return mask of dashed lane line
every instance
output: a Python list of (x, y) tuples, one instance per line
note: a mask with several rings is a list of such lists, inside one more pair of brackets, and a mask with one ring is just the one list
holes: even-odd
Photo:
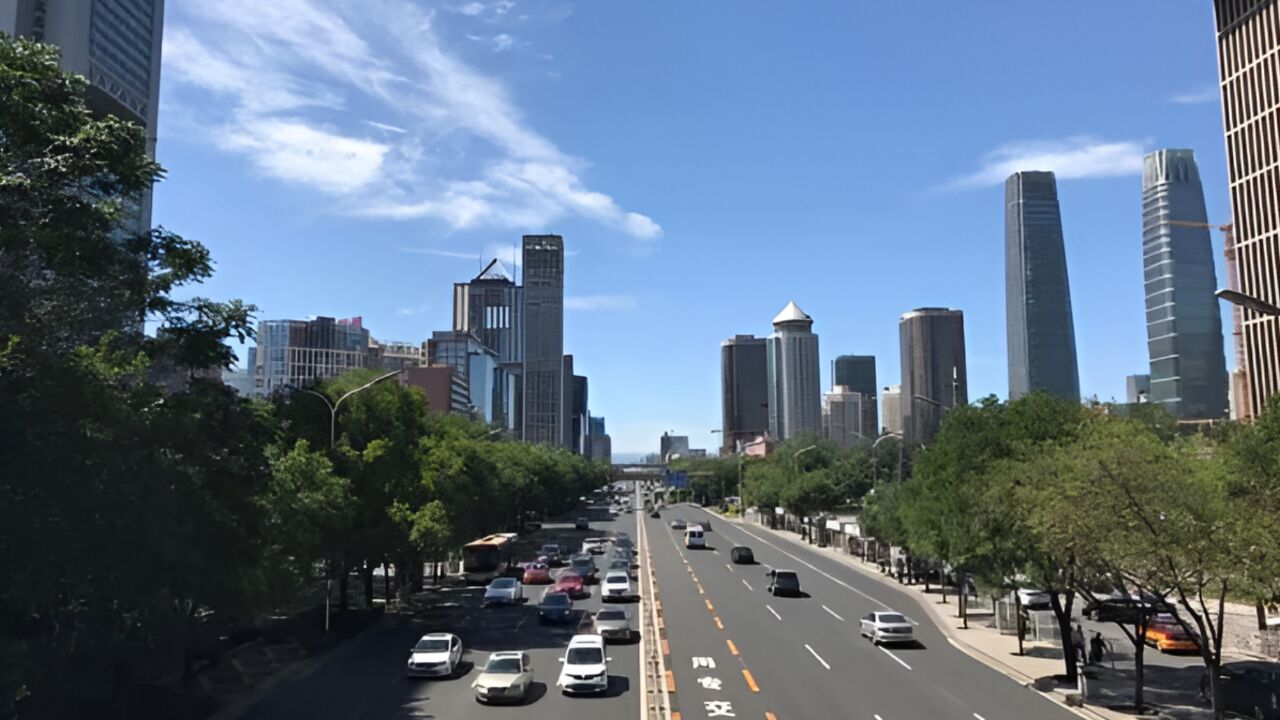
[(844, 618), (842, 617), (824, 604), (822, 607), (825, 611), (838, 620), (844, 623)]
[(752, 537), (799, 562), (839, 585), (875, 603), (885, 610), (893, 610), (890, 606), (828, 573), (820, 569), (803, 559), (786, 551), (742, 527), (734, 528)]
[(746, 586), (748, 590), (754, 592), (754, 590), (750, 584), (744, 579), (741, 579), (741, 582)]
[(717, 616), (713, 619), (718, 629), (724, 631), (724, 626), (720, 618)]
[(779, 621), (783, 620), (780, 616), (770, 605), (766, 604), (766, 607), (771, 614)]
[(908, 670), (912, 670), (911, 666), (909, 665), (896, 655), (882, 646), (879, 646), (879, 649), (897, 662), (901, 665)]
[(742, 673), (748, 686), (753, 693), (759, 693), (759, 688), (754, 679), (749, 669), (743, 668)]
[(727, 563), (726, 562), (725, 566), (730, 572), (734, 572), (734, 570), (731, 564)]
[(736, 646), (731, 639), (726, 639), (727, 645), (730, 651), (733, 656), (739, 656), (739, 652)]
[(813, 657), (829, 671), (831, 667), (810, 645), (806, 644), (804, 646)]
[(973, 713), (974, 717), (978, 720), (985, 720), (985, 718), (977, 713)]

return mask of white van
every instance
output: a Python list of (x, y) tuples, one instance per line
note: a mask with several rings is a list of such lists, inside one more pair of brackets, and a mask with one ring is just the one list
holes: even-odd
[(684, 535), (684, 541), (687, 549), (701, 549), (705, 548), (704, 529), (699, 525), (691, 525), (686, 528)]

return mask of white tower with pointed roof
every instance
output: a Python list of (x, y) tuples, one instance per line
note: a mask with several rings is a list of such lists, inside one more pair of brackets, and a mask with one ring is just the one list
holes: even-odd
[(822, 429), (821, 410), (821, 389), (818, 336), (812, 332), (813, 319), (791, 300), (773, 320), (774, 332), (768, 339), (769, 434), (775, 439), (783, 440), (805, 433), (820, 434)]

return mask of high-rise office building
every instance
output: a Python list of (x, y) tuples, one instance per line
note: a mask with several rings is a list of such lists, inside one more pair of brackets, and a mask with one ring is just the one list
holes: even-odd
[(773, 319), (774, 333), (767, 339), (767, 346), (770, 435), (777, 440), (785, 440), (804, 433), (821, 434), (821, 392), (818, 336), (811, 331), (813, 320), (792, 301)]
[(606, 463), (611, 462), (611, 439), (606, 430), (605, 417), (588, 416), (588, 433), (587, 456), (594, 460)]
[(589, 442), (588, 438), (589, 428), (588, 421), (589, 417), (588, 402), (588, 377), (581, 375), (570, 375), (570, 381), (566, 394), (570, 399), (568, 418), (569, 422), (569, 449), (579, 455), (587, 455), (589, 451)]
[(1012, 401), (1032, 391), (1044, 391), (1074, 401), (1080, 398), (1076, 348), (1062, 225), (1055, 178), (1053, 172), (1025, 171), (1015, 173), (1007, 179), (1005, 189), (1005, 228), (1006, 294), (1009, 397)]
[[(1239, 292), (1275, 306), (1280, 304), (1280, 158), (1280, 141), (1274, 121), (1280, 108), (1280, 54), (1277, 50), (1277, 39), (1280, 35), (1280, 4), (1275, 0), (1214, 0), (1228, 175), (1232, 212), (1232, 237), (1236, 271), (1233, 280)], [(1235, 387), (1237, 417), (1250, 418), (1261, 412), (1269, 400), (1280, 393), (1280, 317), (1247, 309), (1235, 310), (1241, 341), (1243, 373)]]
[(339, 320), (327, 317), (318, 317), (312, 320), (264, 320), (259, 322), (256, 340), (257, 344), (252, 355), (253, 366), (247, 369), (254, 375), (255, 394), (265, 397), (286, 387), (304, 388), (321, 379), (339, 376), (350, 370), (368, 367), (370, 331), (363, 329), (361, 317)]
[(900, 384), (884, 387), (881, 396), (881, 401), (883, 405), (881, 414), (884, 421), (883, 429), (885, 433), (902, 434), (901, 388)]
[(371, 337), (369, 343), (369, 367), (390, 371), (399, 370), (420, 366), (424, 364), (425, 350), (425, 343), (416, 344), (402, 341), (383, 341)]
[(500, 371), (495, 379), (498, 400), (491, 421), (504, 427), (515, 437), (522, 437), (523, 377), (523, 289), (515, 283), (507, 269), (495, 258), (477, 276), (467, 283), (454, 283), (453, 330), (472, 333), (494, 353)]
[(525, 441), (565, 446), (564, 410), (563, 403), (566, 381), (563, 369), (564, 251), (562, 238), (557, 235), (525, 235), (523, 239), (522, 257), (523, 279), (523, 365), (523, 433)]
[(900, 316), (901, 381), (900, 400), (904, 441), (914, 445), (929, 443), (940, 428), (947, 409), (968, 403), (963, 314), (960, 310), (940, 308), (919, 308)]
[(847, 386), (837, 385), (823, 395), (822, 414), (823, 436), (832, 441), (842, 448), (849, 448), (867, 437), (862, 433), (863, 413), (863, 403), (874, 401), (853, 390)]
[[(140, 125), (145, 131), (148, 158), (155, 158), (164, 7), (164, 0), (0, 0), (0, 32), (59, 46), (62, 69), (87, 77), (90, 85), (87, 96), (88, 107), (95, 113), (108, 114)], [(125, 208), (126, 223), (133, 232), (148, 232), (151, 226), (151, 193), (148, 189), (136, 204)]]
[(862, 397), (861, 409), (862, 417), (857, 431), (862, 436), (874, 439), (880, 434), (880, 427), (876, 401), (878, 387), (877, 383), (875, 357), (858, 355), (840, 355), (832, 362), (832, 386), (845, 386), (852, 392), (859, 393)]
[(1219, 304), (1215, 296), (1217, 285), (1210, 237), (1207, 227), (1189, 227), (1178, 223), (1207, 224), (1203, 190), (1192, 150), (1166, 149), (1153, 152), (1144, 157), (1143, 190), (1143, 250), (1148, 343), (1150, 362), (1150, 402), (1160, 404), (1180, 419), (1215, 419), (1225, 417), (1228, 411), (1227, 380)]
[(1130, 404), (1143, 403), (1149, 401), (1151, 386), (1151, 376), (1148, 374), (1134, 374), (1126, 377), (1126, 402)]
[(467, 390), (467, 413), (487, 423), (498, 423), (502, 404), (501, 387), (502, 377), (495, 353), (481, 342), (474, 334), (463, 331), (435, 331), (427, 342), (426, 364), (432, 366), (448, 366), (453, 368), (453, 377), (458, 378)]
[(736, 452), (740, 446), (767, 432), (769, 424), (768, 407), (768, 372), (766, 339), (748, 335), (737, 335), (721, 343), (722, 395), (722, 437), (724, 454)]

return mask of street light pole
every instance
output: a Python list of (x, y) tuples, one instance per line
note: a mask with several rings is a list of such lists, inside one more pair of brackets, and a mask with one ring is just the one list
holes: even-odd
[(1214, 294), (1220, 299), (1235, 305), (1253, 310), (1263, 315), (1280, 316), (1280, 307), (1256, 297), (1237, 291), (1229, 289), (1220, 289)]
[(385, 374), (340, 396), (336, 401), (330, 401), (328, 397), (320, 392), (304, 388), (299, 388), (302, 392), (313, 395), (323, 400), (331, 413), (331, 422), (330, 445), (331, 450), (336, 444), (336, 413), (342, 402), (353, 395), (367, 389), (380, 382), (400, 374), (403, 370), (397, 370)]

